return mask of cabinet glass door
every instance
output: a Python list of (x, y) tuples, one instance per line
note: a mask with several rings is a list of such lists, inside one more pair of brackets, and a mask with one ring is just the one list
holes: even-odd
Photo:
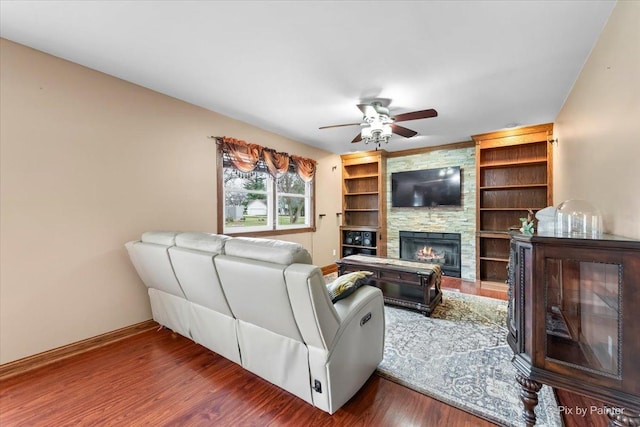
[(547, 258), (545, 262), (546, 340), (546, 357), (561, 364), (615, 378), (620, 378), (620, 305), (621, 265), (615, 263), (595, 262), (587, 262), (578, 260)]

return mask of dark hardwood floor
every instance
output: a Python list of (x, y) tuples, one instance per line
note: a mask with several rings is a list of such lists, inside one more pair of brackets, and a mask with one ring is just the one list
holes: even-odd
[[(382, 378), (374, 374), (357, 394), (332, 416), (323, 412), (199, 345), (166, 329), (143, 332), (116, 342), (0, 381), (0, 426), (142, 426), (299, 426), (306, 425), (329, 426), (444, 426), (453, 427), (490, 426), (494, 424)], [(565, 416), (566, 427), (590, 426), (597, 427), (606, 426), (606, 417), (575, 417)], [(597, 403), (568, 392), (560, 392), (560, 401), (562, 405), (588, 407)], [(451, 289), (471, 288), (469, 284), (456, 285), (454, 281), (446, 285)]]
[(493, 424), (374, 375), (354, 398), (333, 415), (329, 415), (189, 340), (164, 329), (145, 332), (94, 351), (87, 352), (30, 372), (12, 377), (0, 383), (0, 425), (4, 427), (15, 426), (111, 425), (126, 426), (150, 425), (155, 426), (298, 426), (307, 425), (332, 426), (489, 426)]
[(443, 275), (441, 285), (442, 289), (457, 291), (462, 293), (483, 296), (507, 301), (507, 291), (505, 290), (484, 289), (480, 287), (479, 282), (470, 281), (453, 278)]

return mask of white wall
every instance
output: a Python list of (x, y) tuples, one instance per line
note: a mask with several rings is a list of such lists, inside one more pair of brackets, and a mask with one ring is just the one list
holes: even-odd
[[(196, 230), (216, 232), (216, 148), (209, 135), (235, 137), (279, 150), (315, 159), (319, 162), (317, 179), (318, 211), (335, 210), (333, 198), (340, 182), (332, 176), (331, 166), (339, 163), (339, 156), (296, 142), (92, 70), (2, 39), (0, 46), (0, 198), (0, 364), (5, 363), (140, 322), (151, 318), (146, 290), (131, 265), (123, 245), (148, 230)], [(312, 252), (314, 264), (321, 266), (333, 263), (332, 249), (338, 249), (338, 227), (330, 221), (320, 221), (317, 232), (286, 235), (278, 238), (299, 242)], [(322, 194), (332, 194), (331, 201), (324, 200)]]
[(604, 29), (555, 121), (554, 134), (559, 140), (554, 153), (554, 206), (567, 199), (584, 199), (595, 205), (603, 214), (603, 227), (606, 232), (623, 236), (640, 239), (640, 1), (618, 1)]

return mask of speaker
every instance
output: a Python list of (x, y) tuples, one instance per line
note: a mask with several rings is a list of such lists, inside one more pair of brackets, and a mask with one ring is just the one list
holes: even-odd
[(343, 248), (343, 257), (345, 257), (353, 254), (354, 253), (354, 249), (352, 248), (347, 247)]
[(361, 249), (360, 248), (359, 253), (367, 255), (375, 255), (374, 250), (370, 249)]
[(366, 246), (373, 246), (372, 243), (372, 233), (367, 231), (368, 232), (363, 232), (363, 245)]
[(353, 232), (351, 231), (347, 231), (345, 234), (345, 239), (344, 243), (347, 244), (353, 244)]
[(358, 246), (362, 245), (362, 232), (353, 232), (353, 245), (358, 245)]

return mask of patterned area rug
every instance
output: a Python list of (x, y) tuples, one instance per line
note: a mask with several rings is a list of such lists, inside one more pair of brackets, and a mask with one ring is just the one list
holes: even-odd
[[(506, 316), (507, 306), (505, 301), (448, 291), (444, 291), (443, 301), (435, 310), (430, 319), (419, 313), (385, 305), (386, 327), (384, 358), (377, 370), (381, 376), (448, 404), (503, 426), (525, 426), (521, 419), (522, 406), (519, 396), (520, 388), (515, 379), (516, 370), (511, 364), (512, 352), (506, 341)], [(550, 387), (544, 385), (539, 394), (539, 403), (536, 408), (537, 426), (557, 427), (563, 425), (554, 393)]]

